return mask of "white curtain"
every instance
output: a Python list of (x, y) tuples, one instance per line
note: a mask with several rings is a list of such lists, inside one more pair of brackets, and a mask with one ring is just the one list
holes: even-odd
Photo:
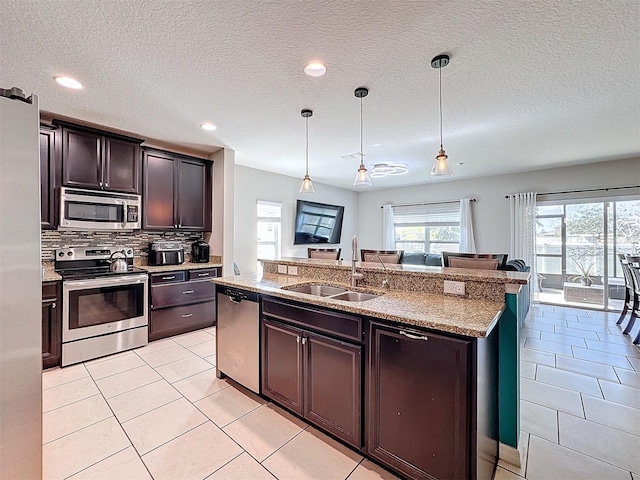
[(510, 214), (511, 226), (510, 259), (520, 259), (524, 260), (526, 264), (530, 266), (531, 271), (530, 290), (531, 300), (537, 299), (538, 289), (538, 285), (536, 267), (536, 247), (535, 243), (536, 235), (536, 192), (524, 192), (510, 195)]
[(471, 198), (464, 198), (460, 200), (460, 235), (459, 252), (476, 253), (476, 250), (472, 223), (471, 202)]
[(383, 250), (395, 250), (395, 242), (394, 219), (393, 206), (390, 204), (384, 204), (383, 207)]

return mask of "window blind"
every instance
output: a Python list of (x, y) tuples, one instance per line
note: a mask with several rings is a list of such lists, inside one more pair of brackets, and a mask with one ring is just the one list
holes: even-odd
[(396, 226), (407, 225), (460, 225), (460, 202), (452, 202), (450, 203), (431, 204), (411, 206), (393, 206), (393, 211), (394, 223)]

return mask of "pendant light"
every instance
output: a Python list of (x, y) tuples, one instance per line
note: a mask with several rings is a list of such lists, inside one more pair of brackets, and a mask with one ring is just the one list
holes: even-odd
[(449, 64), (450, 58), (448, 55), (442, 54), (433, 58), (431, 62), (431, 67), (439, 69), (439, 101), (440, 123), (440, 149), (437, 156), (435, 158), (436, 160), (430, 174), (432, 177), (439, 176), (451, 176), (453, 175), (447, 161), (448, 157), (443, 149), (442, 132), (442, 69)]
[(305, 156), (306, 166), (305, 175), (300, 189), (300, 193), (314, 193), (314, 188), (308, 173), (308, 165), (309, 137), (309, 119), (313, 114), (312, 110), (306, 109), (301, 110), (301, 115), (306, 121), (306, 152)]
[(360, 165), (353, 184), (354, 187), (369, 187), (372, 183), (364, 164), (363, 141), (363, 116), (362, 99), (368, 95), (368, 89), (364, 87), (359, 87), (354, 92), (355, 96), (360, 99), (360, 150), (359, 154), (360, 158)]

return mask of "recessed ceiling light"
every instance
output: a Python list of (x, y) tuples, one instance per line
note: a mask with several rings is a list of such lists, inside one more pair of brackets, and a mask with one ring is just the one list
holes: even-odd
[(457, 162), (456, 165), (459, 166), (465, 165), (465, 162)]
[(200, 127), (204, 130), (209, 131), (213, 131), (217, 129), (217, 125), (216, 127), (214, 124), (207, 122), (200, 124)]
[(399, 164), (383, 163), (379, 163), (374, 165), (371, 172), (370, 176), (373, 178), (381, 178), (386, 176), (390, 176), (403, 175), (408, 173), (408, 167), (404, 165)]
[(65, 76), (54, 76), (54, 80), (59, 84), (65, 87), (73, 89), (81, 89), (84, 87), (83, 86), (80, 82), (75, 79), (71, 77)]
[(319, 62), (312, 62), (305, 65), (304, 69), (304, 73), (308, 75), (308, 76), (317, 77), (321, 76), (325, 74), (327, 69), (323, 63)]

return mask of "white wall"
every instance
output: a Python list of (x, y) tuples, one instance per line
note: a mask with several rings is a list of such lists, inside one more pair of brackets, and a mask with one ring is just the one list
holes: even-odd
[(351, 259), (351, 237), (357, 233), (358, 217), (358, 200), (356, 192), (314, 182), (315, 194), (299, 194), (302, 179), (280, 175), (242, 166), (235, 165), (235, 237), (234, 242), (235, 260), (242, 274), (256, 272), (257, 214), (257, 200), (277, 202), (282, 203), (282, 221), (281, 225), (282, 245), (281, 256), (307, 257), (307, 246), (293, 246), (296, 200), (300, 198), (318, 202), (345, 206), (341, 243), (342, 258)]
[[(360, 245), (364, 248), (382, 248), (382, 216), (381, 205), (388, 202), (396, 204), (403, 203), (454, 200), (466, 197), (473, 197), (478, 200), (472, 206), (475, 239), (478, 252), (495, 253), (508, 252), (510, 239), (509, 208), (509, 201), (504, 198), (506, 194), (535, 191), (540, 193), (548, 192), (630, 185), (640, 185), (640, 157), (625, 160), (594, 163), (568, 167), (541, 170), (523, 173), (432, 183), (416, 186), (375, 190), (359, 193), (359, 211), (358, 230)], [(611, 192), (612, 195), (622, 195), (622, 193)]]

